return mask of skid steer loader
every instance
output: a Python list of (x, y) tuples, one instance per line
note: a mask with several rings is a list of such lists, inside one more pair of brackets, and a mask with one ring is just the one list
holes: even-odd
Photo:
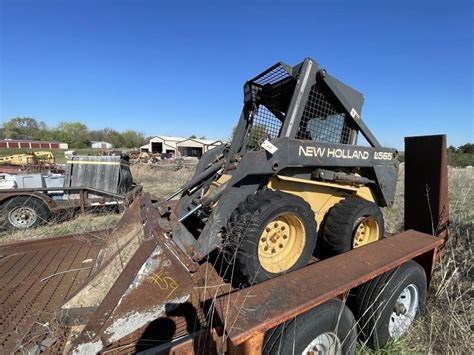
[[(114, 229), (0, 246), (1, 292), (0, 322), (6, 327), (0, 346), (13, 351), (43, 351), (88, 354), (101, 352), (128, 353), (156, 346), (169, 346), (177, 339), (194, 339), (195, 353), (210, 353), (201, 347), (212, 342), (213, 332), (204, 332), (215, 327), (224, 335), (248, 327), (237, 324), (222, 311), (217, 322), (213, 308), (234, 311), (245, 317), (246, 313), (233, 306), (242, 300), (293, 300), (287, 293), (276, 297), (265, 286), (292, 276), (275, 277), (306, 266), (315, 257), (329, 259), (320, 263), (323, 270), (316, 279), (324, 275), (335, 282), (322, 282), (323, 296), (311, 293), (319, 300), (337, 296), (410, 258), (433, 249), (433, 240), (417, 237), (422, 245), (405, 243), (412, 234), (399, 235), (400, 242), (391, 238), (340, 256), (330, 257), (384, 238), (384, 224), (380, 207), (393, 205), (399, 164), (396, 150), (381, 147), (361, 119), (362, 95), (331, 76), (310, 58), (293, 67), (280, 62), (244, 84), (244, 107), (231, 143), (216, 147), (202, 156), (190, 181), (167, 198), (156, 201), (148, 193), (136, 198)], [(260, 333), (287, 320), (279, 314), (271, 318), (260, 305), (253, 310), (269, 320)], [(249, 297), (234, 290), (241, 286), (248, 286)], [(359, 135), (366, 139), (368, 146), (356, 145)], [(305, 310), (298, 306), (299, 312), (286, 312), (286, 316), (294, 316)], [(300, 277), (294, 285), (307, 282)], [(360, 255), (347, 261), (347, 255)], [(432, 262), (435, 257), (427, 255), (426, 260)], [(236, 298), (226, 302), (225, 295)], [(388, 255), (392, 248), (398, 255)], [(386, 247), (387, 255), (379, 255)]]
[[(391, 206), (394, 199), (399, 163), (396, 150), (382, 147), (360, 117), (364, 96), (329, 74), (314, 60), (308, 58), (293, 68), (281, 61), (244, 84), (244, 106), (231, 143), (211, 150), (202, 157), (191, 181), (166, 200), (181, 196), (176, 211), (178, 222), (170, 235), (192, 262), (199, 262), (216, 249), (230, 251), (240, 276), (248, 283), (260, 282), (306, 265), (312, 256), (327, 257), (342, 253), (380, 239), (384, 237), (384, 222), (380, 207)], [(159, 210), (165, 218), (171, 211), (166, 202), (161, 202)], [(356, 145), (360, 135), (364, 137), (368, 146)]]

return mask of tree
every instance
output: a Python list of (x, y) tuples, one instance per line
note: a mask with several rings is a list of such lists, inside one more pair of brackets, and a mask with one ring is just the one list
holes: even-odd
[(474, 144), (470, 143), (469, 143), (462, 145), (458, 147), (458, 151), (467, 154), (474, 154)]
[(194, 134), (193, 134), (188, 138), (191, 139), (195, 139), (198, 137)]
[(198, 139), (207, 140), (207, 137), (206, 136), (202, 136)]
[(234, 126), (232, 129), (231, 134), (228, 138), (228, 141), (231, 142), (232, 142), (233, 139), (236, 132), (237, 126)]
[(72, 148), (84, 148), (90, 146), (90, 134), (89, 130), (86, 125), (80, 122), (61, 122), (58, 126), (54, 133), (55, 139), (64, 142), (68, 143)]
[(112, 128), (106, 128), (99, 130), (95, 131), (91, 131), (90, 135), (90, 139), (93, 141), (104, 141), (112, 144), (116, 148), (120, 147), (124, 147), (125, 142), (122, 136), (119, 132)]
[(147, 141), (142, 133), (132, 130), (127, 130), (121, 133), (122, 139), (124, 143), (123, 147), (130, 148), (137, 148), (147, 143)]
[[(17, 117), (11, 119), (3, 124), (4, 134), (6, 138), (17, 139), (39, 139), (40, 127), (38, 123), (34, 118), (26, 117)], [(43, 122), (40, 123), (44, 126), (46, 125)]]
[(262, 124), (255, 124), (251, 129), (248, 136), (246, 141), (246, 145), (250, 147), (259, 147), (263, 141), (267, 138), (268, 135), (266, 130), (266, 126)]

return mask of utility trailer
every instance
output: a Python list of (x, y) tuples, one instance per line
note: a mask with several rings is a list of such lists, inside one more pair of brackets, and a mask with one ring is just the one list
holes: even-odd
[[(147, 194), (135, 200), (115, 229), (43, 240), (7, 244), (0, 247), (1, 327), (0, 346), (4, 352), (81, 353), (120, 353), (169, 354), (216, 353), (243, 354), (284, 353), (291, 346), (303, 353), (350, 353), (354, 351), (356, 333), (369, 345), (376, 348), (384, 344), (388, 337), (397, 337), (403, 333), (423, 303), (436, 262), (441, 255), (447, 236), (448, 214), (446, 136), (429, 136), (405, 138), (405, 231), (322, 261), (313, 259), (307, 266), (261, 283), (243, 288), (235, 287), (219, 268), (227, 266), (219, 257), (198, 264), (187, 263), (167, 233), (177, 221), (172, 219), (164, 221), (160, 211)], [(338, 320), (341, 327), (332, 326)]]
[(67, 163), (65, 175), (22, 174), (16, 175), (0, 174), (0, 182), (13, 182), (13, 184), (4, 184), (0, 190), (0, 227), (19, 229), (24, 229), (38, 226), (46, 222), (52, 217), (62, 219), (73, 216), (75, 211), (79, 209), (82, 213), (87, 210), (109, 206), (127, 207), (135, 196), (141, 191), (141, 186), (135, 185), (129, 168), (128, 158), (110, 156), (71, 156)]
[[(95, 208), (108, 207), (106, 206), (128, 207), (135, 195), (136, 196), (141, 192), (142, 186), (137, 184), (133, 189), (124, 195), (117, 194), (84, 186), (68, 187), (60, 187), (38, 188), (30, 189), (26, 188), (20, 189), (6, 189), (0, 190), (0, 227), (20, 229), (24, 229), (34, 227), (42, 224), (48, 221), (53, 215), (60, 219), (64, 217), (65, 213), (78, 210), (82, 213)], [(56, 196), (74, 195), (78, 198), (66, 199), (57, 199)]]

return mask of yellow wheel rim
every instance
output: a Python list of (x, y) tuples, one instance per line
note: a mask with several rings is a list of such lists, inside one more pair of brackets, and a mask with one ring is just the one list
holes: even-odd
[(353, 249), (373, 242), (378, 240), (379, 238), (380, 229), (377, 221), (374, 216), (369, 216), (361, 219), (356, 228), (354, 233), (353, 242)]
[(301, 220), (296, 216), (290, 213), (284, 213), (268, 223), (261, 233), (258, 246), (258, 255), (259, 261), (263, 269), (272, 273), (280, 273), (289, 270), (297, 261), (300, 257), (303, 251), (305, 245), (306, 235), (304, 226)]

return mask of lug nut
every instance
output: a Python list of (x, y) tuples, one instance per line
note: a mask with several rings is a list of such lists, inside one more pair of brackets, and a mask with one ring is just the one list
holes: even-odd
[(277, 251), (274, 249), (272, 249), (272, 253), (275, 253)]
[(268, 246), (265, 246), (264, 249), (264, 251), (268, 251), (269, 247), (268, 249)]
[(266, 241), (266, 238), (262, 238), (261, 241), (264, 242)]
[(283, 239), (287, 239), (288, 237), (285, 233), (283, 236)]
[(266, 228), (266, 232), (270, 232), (271, 229), (268, 227)]
[(279, 247), (282, 248), (283, 248), (283, 244), (280, 244)]

